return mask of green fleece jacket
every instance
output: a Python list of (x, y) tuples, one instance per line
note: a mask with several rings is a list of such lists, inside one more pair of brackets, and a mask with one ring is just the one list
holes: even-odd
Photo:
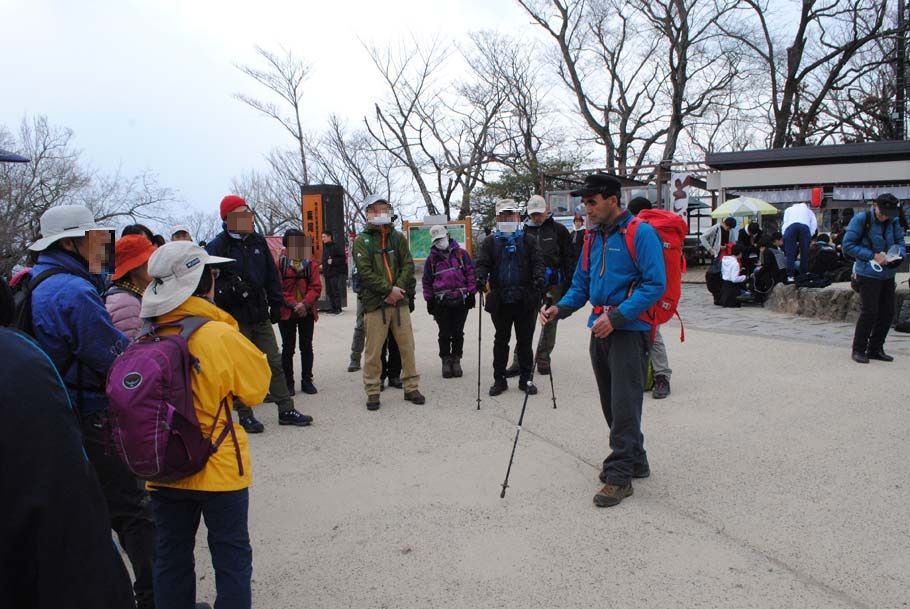
[(353, 248), (353, 257), (362, 287), (360, 295), (365, 311), (372, 311), (381, 307), (384, 300), (395, 285), (405, 291), (410, 299), (414, 296), (416, 288), (413, 259), (406, 239), (403, 234), (390, 227), (384, 230), (380, 226), (367, 225), (366, 229), (356, 238)]

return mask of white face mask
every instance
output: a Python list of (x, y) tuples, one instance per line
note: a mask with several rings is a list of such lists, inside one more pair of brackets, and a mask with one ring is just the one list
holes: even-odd
[(449, 244), (448, 243), (448, 239), (445, 238), (441, 238), (434, 241), (432, 245), (435, 248), (439, 250), (444, 250), (448, 249)]
[(531, 218), (527, 218), (529, 219), (526, 219), (526, 225), (530, 227), (538, 227), (542, 224), (538, 222), (537, 222)]
[(514, 233), (518, 230), (519, 226), (518, 222), (511, 221), (511, 222), (496, 222), (497, 231), (508, 234)]
[(379, 214), (374, 216), (370, 219), (370, 223), (376, 225), (386, 225), (391, 224), (391, 216), (387, 214)]

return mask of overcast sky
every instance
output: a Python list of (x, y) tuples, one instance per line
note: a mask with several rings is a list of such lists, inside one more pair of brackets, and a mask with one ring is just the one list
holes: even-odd
[(231, 97), (236, 91), (259, 95), (261, 91), (232, 64), (255, 62), (254, 45), (274, 48), (283, 45), (314, 65), (304, 106), (308, 130), (321, 131), (330, 112), (358, 122), (382, 90), (360, 40), (380, 45), (418, 37), (440, 36), (444, 41), (461, 39), (469, 30), (488, 29), (537, 35), (526, 16), (514, 0), (257, 0), (0, 0), (0, 124), (14, 131), (23, 115), (45, 114), (52, 124), (72, 128), (84, 159), (101, 171), (114, 172), (120, 165), (127, 174), (149, 169), (159, 175), (162, 184), (177, 189), (179, 198), (199, 209), (214, 209), (230, 187), (231, 178), (263, 165), (262, 156), (275, 146), (287, 146), (289, 136), (270, 121)]

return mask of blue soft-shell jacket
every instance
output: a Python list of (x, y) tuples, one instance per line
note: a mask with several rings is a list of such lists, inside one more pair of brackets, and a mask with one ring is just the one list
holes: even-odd
[[(59, 249), (40, 253), (37, 263), (31, 273), (33, 279), (49, 268), (63, 267), (67, 272), (54, 275), (46, 279), (37, 287), (32, 296), (32, 322), (36, 341), (51, 359), (63, 378), (72, 400), (83, 414), (107, 408), (105, 385), (108, 372), (116, 356), (125, 349), (129, 341), (113, 324), (100, 296), (100, 290), (84, 264), (74, 257)], [(80, 374), (82, 391), (80, 400), (78, 387)]]
[[(592, 306), (617, 307), (622, 319), (613, 318), (613, 328), (632, 331), (647, 331), (651, 329), (649, 324), (637, 318), (662, 296), (666, 287), (665, 269), (662, 244), (656, 231), (643, 221), (636, 230), (634, 242), (638, 260), (633, 260), (626, 243), (626, 237), (623, 232), (633, 217), (627, 212), (607, 231), (596, 229), (590, 249), (588, 271), (583, 270), (583, 254), (578, 260), (570, 289), (559, 302), (560, 316), (573, 312), (589, 301)], [(597, 317), (592, 313), (588, 320), (588, 327), (592, 326)]]
[(897, 218), (882, 223), (873, 217), (867, 233), (863, 235), (866, 215), (874, 212), (865, 211), (857, 214), (851, 219), (843, 239), (842, 246), (845, 253), (855, 260), (853, 271), (858, 275), (870, 278), (887, 280), (895, 277), (896, 269), (883, 266), (882, 271), (875, 271), (870, 264), (874, 257), (875, 253), (887, 252), (891, 246), (896, 244), (900, 247), (902, 256), (906, 256), (906, 246), (904, 240), (904, 233)]

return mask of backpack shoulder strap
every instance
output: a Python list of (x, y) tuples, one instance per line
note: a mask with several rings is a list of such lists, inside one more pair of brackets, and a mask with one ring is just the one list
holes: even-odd
[(53, 267), (42, 272), (36, 276), (30, 278), (25, 288), (30, 293), (36, 289), (40, 283), (52, 276), (57, 274), (68, 273), (68, 271), (61, 267)]
[(622, 230), (625, 240), (626, 245), (633, 263), (638, 269), (637, 252), (635, 245), (635, 239), (639, 225), (643, 222), (636, 217), (633, 217), (627, 225)]
[(289, 264), (288, 262), (288, 258), (285, 254), (279, 257), (279, 261), (278, 265), (282, 280)]
[(193, 316), (182, 319), (179, 323), (181, 328), (180, 335), (183, 339), (188, 341), (191, 335), (210, 320), (207, 318), (196, 316)]
[(588, 272), (590, 264), (589, 264), (591, 245), (594, 238), (594, 231), (591, 229), (585, 229), (583, 236), (582, 253), (582, 269), (584, 272)]

